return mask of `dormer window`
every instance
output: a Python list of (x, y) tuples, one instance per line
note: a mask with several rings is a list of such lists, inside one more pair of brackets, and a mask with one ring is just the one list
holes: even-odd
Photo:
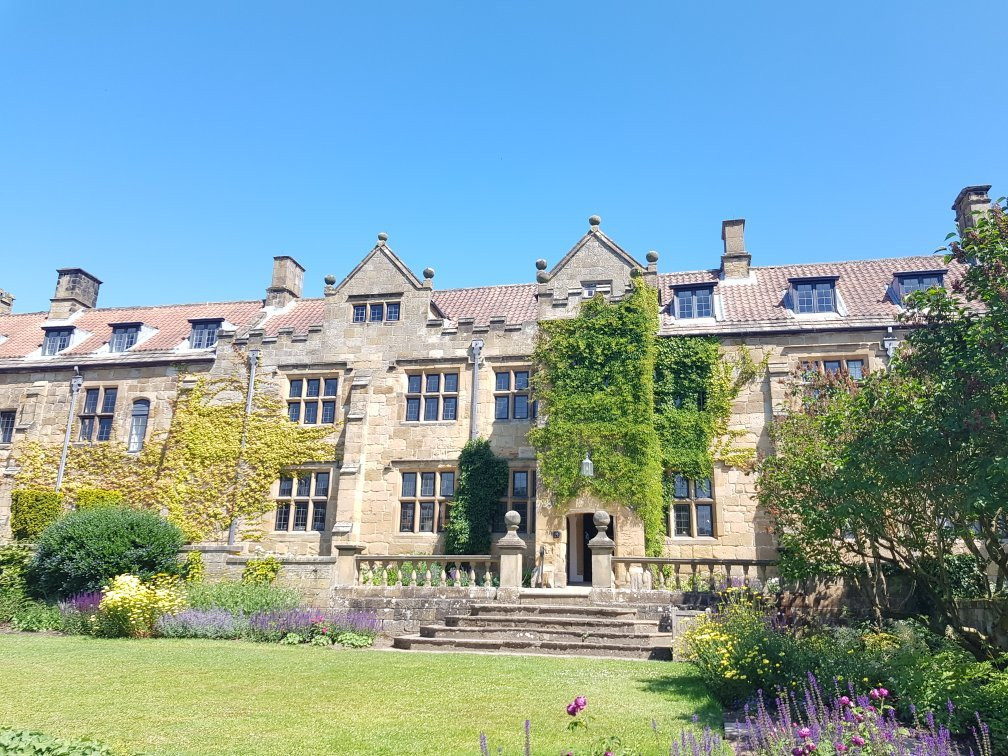
[(202, 349), (214, 347), (216, 345), (218, 334), (222, 324), (222, 320), (208, 320), (206, 321), (196, 321), (192, 322), (192, 331), (190, 337), (190, 348), (195, 349)]
[(900, 303), (905, 302), (906, 297), (914, 292), (923, 291), (933, 288), (943, 288), (943, 274), (940, 270), (914, 273), (897, 274), (895, 290)]
[(806, 281), (792, 281), (793, 290), (792, 294), (795, 312), (803, 314), (837, 312), (835, 286), (835, 279), (830, 280)]
[(64, 350), (69, 346), (74, 330), (73, 328), (49, 328), (45, 330), (45, 335), (42, 347), (42, 356), (48, 356), (55, 355)]
[(684, 288), (676, 289), (674, 293), (674, 309), (675, 317), (682, 319), (704, 318), (713, 317), (713, 287), (696, 287), (694, 288)]
[(112, 335), (109, 342), (109, 350), (112, 352), (122, 352), (126, 351), (135, 345), (138, 339), (140, 328), (140, 324), (121, 324), (113, 326)]

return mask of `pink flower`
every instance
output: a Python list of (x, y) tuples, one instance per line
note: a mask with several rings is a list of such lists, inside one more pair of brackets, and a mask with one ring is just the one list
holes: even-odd
[(888, 696), (889, 692), (886, 688), (882, 687), (878, 689), (879, 695), (880, 698), (884, 698)]
[(814, 742), (810, 742), (805, 745), (805, 749), (806, 753), (811, 753), (816, 750), (817, 746)]
[(848, 749), (846, 745), (838, 742), (839, 743), (834, 743), (834, 750), (838, 753), (842, 753), (847, 751)]
[(844, 707), (850, 706), (852, 700), (847, 696), (843, 696), (839, 699), (839, 703)]
[(854, 735), (852, 738), (852, 743), (855, 745), (860, 747), (865, 745), (866, 742), (864, 738), (858, 735)]
[(579, 711), (584, 709), (587, 705), (587, 701), (586, 697), (582, 696), (578, 696), (573, 700), (575, 705)]
[(875, 688), (872, 688), (869, 694), (872, 699), (877, 699), (881, 696), (880, 695), (879, 689)]
[(806, 727), (802, 727), (798, 732), (798, 735), (803, 739), (808, 739), (812, 737), (812, 732), (810, 728)]
[(566, 708), (567, 713), (571, 716), (576, 716), (578, 712), (578, 708), (576, 707), (575, 703), (571, 702), (573, 703), (568, 704)]

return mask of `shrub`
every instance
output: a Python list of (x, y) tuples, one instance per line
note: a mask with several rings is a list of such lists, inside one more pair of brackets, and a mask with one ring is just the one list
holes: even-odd
[(18, 754), (22, 756), (99, 756), (113, 756), (114, 751), (98, 742), (89, 740), (73, 740), (56, 737), (33, 731), (0, 728), (0, 754)]
[(42, 489), (25, 488), (13, 491), (11, 503), (11, 522), (12, 534), (15, 540), (33, 541), (47, 528), (60, 517), (63, 511), (63, 498), (58, 492)]
[(271, 584), (275, 581), (281, 568), (281, 562), (276, 556), (264, 556), (250, 559), (246, 564), (242, 576), (242, 581), (253, 585)]
[(126, 506), (122, 492), (98, 488), (81, 488), (77, 490), (74, 500), (75, 507), (79, 510), (107, 507), (121, 507)]
[(154, 624), (154, 634), (160, 637), (179, 638), (233, 639), (241, 636), (246, 624), (244, 616), (240, 612), (236, 615), (226, 609), (188, 609), (172, 614), (161, 615)]
[(203, 581), (205, 576), (205, 566), (201, 552), (196, 551), (187, 551), (185, 557), (181, 560), (180, 569), (180, 576), (188, 583), (198, 583)]
[(132, 574), (146, 580), (157, 574), (175, 574), (178, 569), (177, 555), (182, 543), (182, 533), (173, 525), (151, 513), (137, 510), (116, 508), (98, 508), (72, 512), (51, 525), (40, 537), (35, 555), (29, 569), (29, 583), (32, 590), (44, 596), (66, 597), (78, 593), (99, 589), (109, 580), (117, 575)]
[(28, 601), (25, 578), (27, 566), (31, 558), (31, 551), (23, 546), (11, 545), (0, 547), (0, 622), (8, 622), (12, 620), (16, 613), (22, 609)]
[(176, 578), (169, 576), (157, 576), (148, 584), (135, 575), (121, 575), (114, 578), (103, 592), (96, 619), (95, 629), (96, 634), (107, 637), (148, 637), (151, 633), (155, 622), (160, 616), (182, 610), (185, 606), (185, 596)]
[(293, 589), (264, 584), (257, 584), (230, 581), (217, 583), (193, 583), (188, 586), (187, 591), (189, 604), (194, 610), (223, 609), (233, 613), (250, 614), (263, 611), (287, 611), (295, 609), (299, 605), (301, 598), (300, 593)]
[(62, 616), (58, 608), (38, 601), (27, 600), (11, 617), (11, 624), (18, 630), (26, 632), (34, 632), (58, 630), (62, 629)]

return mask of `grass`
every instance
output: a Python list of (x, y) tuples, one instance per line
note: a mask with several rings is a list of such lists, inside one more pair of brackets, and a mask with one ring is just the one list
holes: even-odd
[[(524, 719), (531, 719), (535, 754), (582, 750), (600, 735), (616, 734), (642, 753), (660, 752), (650, 726), (653, 717), (665, 733), (688, 724), (694, 712), (711, 725), (719, 721), (720, 712), (688, 664), (538, 657), (357, 651), (202, 640), (109, 640), (0, 633), (0, 724), (66, 737), (93, 737), (130, 752), (166, 754), (295, 754), (336, 753), (383, 754), (477, 754), (479, 732), (487, 732), (492, 752), (521, 753)], [(587, 695), (593, 720), (588, 734), (567, 734), (565, 705), (578, 694)]]

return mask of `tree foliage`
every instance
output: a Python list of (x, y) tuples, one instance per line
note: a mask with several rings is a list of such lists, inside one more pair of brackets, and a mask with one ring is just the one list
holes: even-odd
[(492, 453), (488, 439), (475, 439), (466, 443), (459, 456), (459, 477), (450, 519), (445, 526), (445, 552), (449, 554), (485, 554), (490, 552), (491, 528), (498, 502), (507, 494), (508, 478), (508, 462)]
[(793, 568), (815, 574), (838, 564), (868, 576), (876, 600), (884, 599), (886, 569), (908, 573), (931, 601), (936, 619), (949, 624), (975, 649), (983, 645), (960, 624), (955, 604), (961, 581), (956, 553), (965, 552), (987, 564), (994, 583), (981, 582), (987, 596), (1003, 589), (1008, 571), (1008, 555), (1003, 547), (1008, 506), (1008, 226), (1002, 203), (948, 245), (948, 258), (967, 265), (965, 275), (952, 292), (937, 288), (908, 297), (907, 319), (913, 326), (887, 372), (877, 372), (856, 383), (844, 375), (815, 377), (794, 387), (794, 404), (772, 428), (776, 452), (761, 464), (758, 497), (771, 512)]
[[(150, 438), (139, 454), (128, 454), (124, 444), (111, 443), (71, 446), (63, 487), (72, 501), (92, 488), (117, 493), (132, 506), (163, 512), (191, 541), (216, 537), (226, 530), (233, 518), (256, 518), (274, 506), (268, 497), (272, 483), (286, 470), (308, 462), (332, 459), (335, 455), (334, 445), (325, 441), (332, 428), (302, 426), (286, 420), (283, 403), (256, 378), (251, 415), (245, 416), (246, 377), (238, 375), (224, 378), (201, 377), (188, 389), (181, 380), (168, 431)], [(20, 448), (18, 483), (35, 486), (53, 486), (60, 450), (58, 446), (29, 443)], [(247, 440), (242, 449), (243, 432)]]

